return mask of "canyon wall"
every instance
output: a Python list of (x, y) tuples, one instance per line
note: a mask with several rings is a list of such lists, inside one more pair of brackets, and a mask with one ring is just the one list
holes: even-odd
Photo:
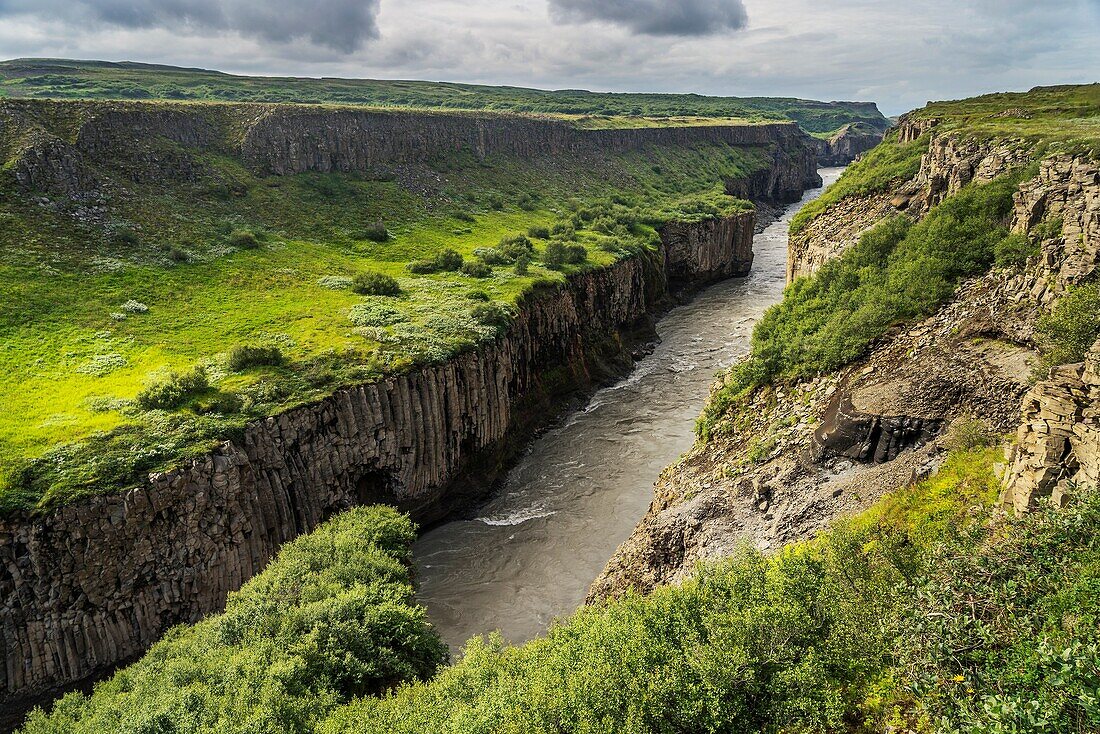
[(1009, 171), (1032, 162), (1032, 153), (1027, 147), (1004, 141), (967, 139), (955, 134), (936, 136), (934, 120), (903, 121), (895, 134), (899, 142), (913, 142), (930, 133), (928, 150), (923, 154), (919, 171), (911, 181), (899, 181), (887, 191), (847, 197), (833, 204), (829, 211), (813, 219), (801, 230), (792, 234), (788, 251), (787, 282), (813, 273), (829, 260), (840, 255), (857, 242), (862, 234), (886, 217), (900, 213), (918, 220), (934, 206), (972, 182), (987, 183)]
[[(1065, 503), (1078, 486), (1100, 482), (1100, 343), (1093, 346), (1085, 362), (1053, 369), (1049, 379), (1031, 387), (1038, 319), (1071, 287), (1094, 278), (1100, 263), (1100, 162), (1088, 156), (1056, 155), (1040, 160), (1037, 176), (1018, 185), (1009, 226), (1039, 243), (1040, 254), (1020, 268), (996, 269), (961, 284), (950, 301), (928, 318), (893, 330), (875, 342), (867, 354), (837, 372), (757, 389), (739, 404), (725, 429), (699, 443), (659, 477), (650, 509), (589, 590), (590, 602), (679, 580), (691, 575), (699, 562), (729, 556), (747, 541), (765, 551), (813, 536), (835, 518), (860, 511), (891, 490), (904, 487), (935, 469), (949, 448), (950, 426), (977, 418), (998, 434), (1017, 430), (1017, 443), (1009, 452), (1001, 503), (1024, 511), (1045, 496)], [(812, 271), (847, 248), (823, 243), (854, 239), (881, 218), (902, 212), (916, 219), (971, 180), (989, 180), (1029, 160), (1012, 141), (972, 143), (952, 136), (936, 142), (934, 136), (917, 177), (880, 196), (846, 198), (815, 219), (806, 231), (820, 246), (811, 256), (797, 237), (790, 242), (796, 265)], [(904, 139), (917, 140), (935, 127), (923, 124), (899, 131)]]
[(868, 125), (858, 124), (844, 125), (836, 134), (827, 139), (813, 138), (816, 147), (818, 164), (822, 166), (842, 166), (850, 164), (865, 152), (877, 146), (883, 140), (884, 132)]
[(208, 456), (121, 493), (88, 499), (41, 516), (0, 520), (0, 638), (3, 654), (0, 706), (17, 710), (36, 695), (92, 677), (144, 651), (174, 624), (194, 621), (221, 608), (228, 594), (261, 570), (283, 543), (310, 530), (329, 516), (356, 504), (386, 502), (409, 511), (418, 521), (430, 523), (484, 495), (528, 436), (551, 420), (570, 397), (630, 368), (632, 334), (649, 335), (652, 316), (672, 288), (689, 288), (747, 270), (751, 261), (752, 211), (717, 220), (666, 226), (660, 251), (573, 276), (564, 287), (528, 298), (507, 334), (483, 348), (437, 365), (375, 383), (343, 389), (323, 401), (250, 424), (241, 440), (226, 444)]
[(1001, 503), (1007, 509), (1023, 512), (1033, 508), (1040, 499), (1047, 498), (1058, 506), (1064, 506), (1080, 488), (1100, 486), (1100, 340), (1092, 346), (1083, 363), (1060, 366), (1052, 369), (1048, 378), (1036, 384), (1024, 397), (1022, 409), (1022, 421), (1017, 431), (1016, 443), (1006, 450), (1007, 470), (1004, 477)]
[(816, 178), (815, 141), (792, 123), (780, 123), (613, 129), (582, 129), (566, 122), (513, 115), (451, 112), (420, 113), (279, 105), (187, 105), (9, 100), (0, 103), (0, 133), (8, 148), (0, 152), (25, 190), (72, 196), (96, 192), (95, 162), (106, 157), (142, 181), (153, 175), (192, 179), (200, 164), (190, 158), (188, 151), (211, 150), (238, 157), (258, 174), (286, 175), (305, 172), (370, 171), (393, 165), (430, 162), (463, 150), (477, 157), (506, 156), (523, 159), (591, 153), (614, 154), (656, 146), (697, 146), (723, 144), (770, 150), (772, 156), (743, 188), (743, 199), (795, 200)]

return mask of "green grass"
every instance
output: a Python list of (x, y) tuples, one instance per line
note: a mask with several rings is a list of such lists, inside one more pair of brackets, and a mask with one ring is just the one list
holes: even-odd
[[(110, 198), (99, 220), (62, 199), (45, 207), (20, 192), (9, 175), (0, 178), (0, 284), (7, 296), (0, 305), (0, 387), (7, 409), (0, 414), (0, 512), (52, 507), (90, 493), (110, 491), (237, 435), (248, 420), (323, 397), (339, 387), (439, 361), (497, 337), (502, 319), (474, 314), (480, 294), (509, 310), (537, 286), (562, 282), (570, 273), (609, 265), (655, 244), (657, 227), (669, 220), (693, 221), (742, 210), (750, 205), (725, 195), (720, 182), (766, 165), (767, 150), (712, 144), (530, 161), (456, 154), (427, 166), (404, 167), (397, 175), (305, 174), (282, 177), (257, 177), (220, 143), (197, 152), (164, 143), (132, 151), (132, 158), (91, 161)], [(501, 263), (481, 278), (454, 271), (416, 276), (406, 266), (452, 248), (467, 259), (533, 228), (555, 229), (564, 229), (553, 241), (586, 248), (585, 261), (550, 269), (543, 260), (552, 241), (536, 239), (526, 272)], [(170, 412), (142, 409), (134, 400), (145, 385), (202, 365), (211, 387)], [(202, 173), (194, 180), (136, 183), (130, 174), (147, 155), (188, 156)], [(42, 126), (69, 137), (88, 108), (69, 103), (28, 107)], [(231, 351), (243, 345), (279, 348), (284, 363), (235, 371), (229, 368)], [(363, 296), (354, 291), (356, 277), (367, 272), (395, 278), (401, 291), (397, 296)], [(224, 105), (193, 105), (179, 109), (207, 116), (231, 140), (236, 111)], [(13, 161), (19, 144), (2, 138)], [(129, 301), (145, 307), (128, 313)]]
[(866, 512), (808, 541), (767, 557), (747, 548), (703, 568), (683, 584), (582, 609), (530, 643), (510, 648), (494, 635), (469, 641), (459, 662), (422, 681), (440, 660), (441, 647), (418, 610), (409, 606), (406, 566), (410, 529), (386, 509), (355, 510), (285, 548), (276, 561), (232, 599), (227, 613), (175, 631), (140, 661), (97, 686), (94, 695), (69, 694), (48, 713), (33, 713), (25, 734), (121, 731), (296, 733), (567, 732), (647, 734), (661, 732), (850, 732), (894, 729), (1033, 733), (1094, 730), (1100, 723), (1094, 696), (1100, 677), (1096, 662), (1100, 600), (1100, 492), (1087, 492), (1068, 510), (1047, 509), (1018, 519), (990, 519), (999, 484), (992, 468), (1002, 452), (988, 445), (954, 451), (933, 477), (888, 496)]
[(933, 118), (940, 120), (937, 130), (947, 133), (958, 133), (968, 138), (1016, 140), (1024, 144), (1037, 145), (1041, 151), (1089, 151), (1100, 155), (1100, 83), (1093, 84), (1040, 87), (1022, 93), (998, 93), (961, 100), (930, 103), (927, 107), (910, 114), (914, 119)]
[(587, 128), (634, 127), (714, 123), (710, 119), (750, 121), (794, 120), (811, 133), (833, 131), (851, 122), (863, 122), (881, 130), (889, 124), (873, 103), (840, 102), (831, 103), (785, 98), (751, 98), (709, 97), (687, 94), (615, 94), (570, 90), (555, 91), (434, 82), (234, 76), (212, 71), (140, 64), (41, 59), (19, 59), (0, 63), (0, 96), (69, 99), (169, 100), (343, 104), (425, 109), (467, 109), (564, 116)]
[(924, 137), (906, 144), (898, 143), (895, 134), (889, 134), (884, 141), (846, 169), (838, 180), (819, 197), (806, 205), (792, 218), (790, 229), (792, 235), (799, 233), (812, 221), (838, 202), (849, 197), (863, 196), (888, 191), (893, 186), (913, 178), (919, 171), (922, 156), (928, 149), (928, 138)]

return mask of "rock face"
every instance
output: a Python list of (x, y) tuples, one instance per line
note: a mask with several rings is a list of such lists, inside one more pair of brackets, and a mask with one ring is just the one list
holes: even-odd
[[(1100, 481), (1100, 343), (1094, 346), (1085, 363), (1057, 368), (1049, 380), (1029, 389), (1036, 321), (1067, 288), (1093, 275), (1100, 262), (1098, 171), (1095, 159), (1060, 156), (1042, 160), (1037, 178), (1022, 183), (1016, 196), (1011, 228), (1041, 241), (1041, 254), (1021, 270), (996, 270), (962, 284), (950, 301), (928, 320), (883, 336), (866, 357), (836, 373), (753, 392), (737, 409), (727, 433), (698, 444), (658, 479), (652, 505), (629, 539), (619, 548), (589, 592), (590, 602), (635, 589), (643, 591), (690, 576), (698, 561), (727, 556), (746, 541), (766, 550), (812, 536), (836, 517), (863, 509), (887, 492), (906, 485), (937, 467), (944, 453), (944, 432), (955, 420), (977, 417), (1001, 434), (1017, 428), (1018, 442), (1010, 454), (1002, 499), (1006, 506), (1027, 509), (1041, 496), (1063, 502), (1076, 484)], [(934, 144), (922, 163), (921, 175), (880, 197), (846, 198), (807, 227), (808, 239), (791, 239), (795, 275), (816, 269), (880, 219), (901, 210), (915, 218), (971, 180), (987, 180), (1027, 160), (1011, 143), (972, 144), (951, 138)], [(935, 124), (903, 126), (897, 135), (911, 141), (935, 130)], [(1024, 423), (1019, 418), (1021, 397), (1024, 402)]]
[(1078, 487), (1100, 485), (1100, 340), (1090, 350), (1084, 363), (1055, 367), (1047, 379), (1038, 383), (1024, 397), (1022, 411), (1022, 421), (1017, 431), (1016, 444), (1007, 450), (1008, 468), (1004, 477), (1001, 501), (1004, 507), (1024, 512), (1034, 507), (1039, 499), (1048, 498), (1058, 506), (1065, 505)]
[(696, 287), (729, 277), (747, 275), (753, 262), (752, 242), (756, 219), (754, 213), (750, 211), (723, 218), (705, 220), (698, 223), (671, 222), (660, 229), (665, 255), (665, 270), (671, 286), (674, 290), (689, 286)]
[(496, 155), (524, 159), (586, 153), (618, 153), (658, 146), (703, 146), (716, 143), (766, 149), (771, 157), (751, 178), (742, 198), (784, 201), (798, 198), (803, 190), (816, 184), (815, 143), (793, 123), (594, 130), (581, 129), (566, 123), (512, 115), (452, 112), (422, 113), (256, 104), (210, 106), (9, 100), (0, 103), (0, 137), (16, 143), (14, 149), (0, 151), (15, 168), (17, 180), (28, 190), (66, 196), (95, 192), (94, 159), (108, 157), (141, 181), (157, 175), (191, 178), (202, 164), (195, 152), (211, 150), (235, 156), (259, 174), (285, 175), (306, 172), (364, 172), (395, 165), (429, 162), (464, 150), (480, 159)]
[(883, 140), (884, 132), (865, 124), (849, 124), (841, 128), (837, 133), (827, 140), (815, 139), (817, 149), (818, 163), (822, 166), (843, 166), (851, 163), (864, 153), (878, 145)]

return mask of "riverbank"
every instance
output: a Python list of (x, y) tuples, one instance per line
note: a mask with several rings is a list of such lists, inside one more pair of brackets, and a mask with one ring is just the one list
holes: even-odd
[[(544, 632), (553, 619), (568, 613), (582, 603), (589, 584), (644, 513), (652, 496), (651, 486), (662, 470), (692, 445), (694, 424), (717, 371), (724, 370), (747, 351), (753, 324), (763, 311), (782, 297), (785, 275), (787, 228), (793, 215), (821, 192), (817, 188), (781, 212), (753, 241), (754, 263), (749, 276), (720, 283), (700, 292), (690, 303), (671, 310), (655, 326), (660, 339), (654, 351), (640, 361), (626, 380), (598, 391), (584, 407), (538, 438), (525, 452), (492, 499), (470, 517), (449, 522), (425, 534), (413, 547), (419, 570), (419, 599), (427, 608), (431, 620), (454, 651), (471, 636), (499, 628), (508, 642), (522, 642)], [(825, 186), (834, 181), (842, 169), (822, 169)]]

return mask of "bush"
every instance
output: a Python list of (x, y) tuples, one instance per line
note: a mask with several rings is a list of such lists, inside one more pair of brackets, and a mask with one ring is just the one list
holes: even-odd
[(398, 281), (394, 278), (386, 274), (375, 272), (364, 272), (354, 276), (352, 283), (353, 292), (363, 295), (386, 296), (399, 296), (402, 291)]
[(379, 222), (369, 225), (362, 230), (362, 238), (373, 242), (382, 243), (390, 240), (390, 235), (383, 223)]
[(446, 659), (448, 651), (413, 599), (411, 545), (416, 533), (408, 518), (387, 507), (353, 508), (284, 546), (266, 569), (229, 597), (225, 612), (188, 627), (175, 627), (141, 659), (98, 685), (91, 696), (75, 692), (58, 701), (49, 715), (40, 710), (31, 715), (24, 733), (67, 732), (71, 734), (96, 734), (104, 732), (312, 732), (330, 710), (359, 696), (375, 696), (403, 682), (429, 678)]
[(185, 263), (189, 261), (189, 256), (187, 252), (180, 248), (174, 246), (169, 248), (166, 254), (169, 260), (176, 263)]
[(1021, 234), (1012, 234), (1002, 240), (995, 248), (995, 262), (998, 267), (1015, 267), (1025, 265), (1027, 260), (1040, 254), (1040, 247), (1038, 241), (1032, 241), (1028, 236)]
[(1043, 378), (1051, 366), (1081, 362), (1091, 347), (1100, 336), (1100, 284), (1092, 283), (1071, 288), (1058, 302), (1052, 312), (1040, 319), (1037, 328), (1037, 335), (1043, 357), (1036, 369), (1036, 377)]
[(551, 234), (550, 229), (544, 226), (533, 226), (528, 229), (527, 234), (529, 238), (546, 240), (550, 238)]
[(452, 249), (445, 249), (431, 259), (423, 259), (412, 262), (406, 268), (411, 272), (417, 274), (429, 274), (439, 272), (452, 272), (460, 270), (464, 262), (463, 255)]
[(476, 290), (467, 293), (466, 297), (470, 300), (482, 302), (488, 302), (492, 300), (489, 294), (484, 291)]
[(280, 349), (276, 346), (236, 345), (229, 351), (227, 363), (230, 370), (238, 372), (254, 367), (263, 366), (277, 366), (283, 364), (284, 357)]
[(582, 263), (588, 258), (587, 249), (580, 245), (568, 245), (555, 239), (547, 244), (543, 260), (544, 264), (550, 269), (560, 269), (566, 264), (577, 264)]
[(513, 269), (514, 273), (519, 276), (526, 276), (529, 271), (529, 267), (531, 260), (529, 255), (524, 254), (516, 259)]
[(487, 278), (492, 276), (492, 267), (488, 264), (484, 262), (474, 261), (467, 261), (462, 267), (461, 272), (469, 277), (480, 278)]
[(359, 327), (379, 327), (393, 325), (407, 320), (407, 316), (397, 309), (384, 303), (369, 302), (354, 305), (349, 311), (349, 319)]
[(196, 405), (196, 412), (202, 414), (233, 415), (241, 412), (244, 406), (242, 398), (238, 394), (230, 392), (219, 392), (209, 400), (205, 400)]
[(210, 385), (205, 370), (202, 366), (197, 366), (190, 371), (182, 374), (172, 372), (163, 380), (150, 384), (137, 395), (136, 401), (140, 407), (146, 410), (175, 410), (209, 389)]
[(493, 328), (499, 333), (507, 328), (512, 323), (512, 313), (504, 304), (498, 303), (487, 303), (487, 304), (475, 306), (471, 311), (471, 316), (479, 323)]
[(242, 249), (255, 249), (260, 246), (260, 242), (256, 234), (249, 230), (234, 230), (229, 237), (229, 243), (234, 247)]

